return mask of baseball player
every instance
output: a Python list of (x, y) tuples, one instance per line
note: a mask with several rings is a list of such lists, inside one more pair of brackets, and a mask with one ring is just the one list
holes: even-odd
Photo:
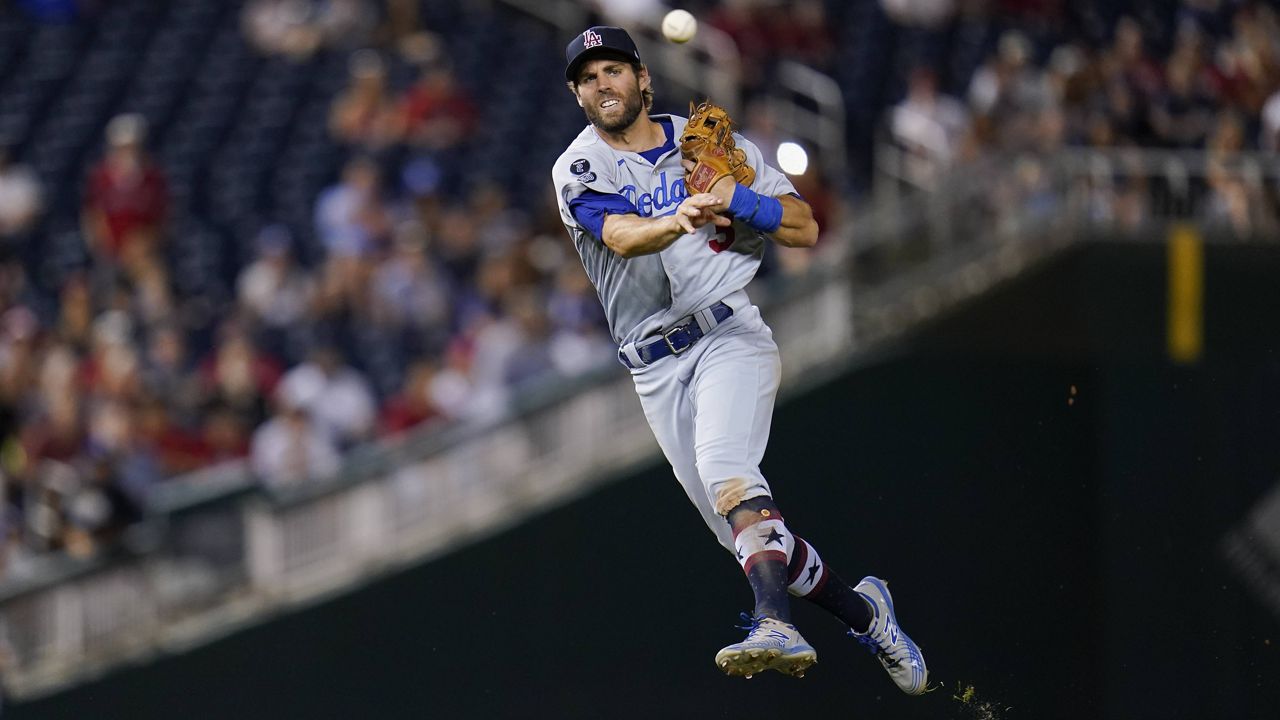
[(757, 147), (737, 134), (732, 137), (749, 169), (717, 179), (703, 192), (690, 191), (693, 178), (704, 177), (699, 158), (683, 158), (678, 146), (689, 120), (675, 115), (651, 115), (652, 81), (631, 37), (621, 28), (596, 26), (575, 37), (567, 46), (566, 82), (590, 122), (555, 163), (553, 173), (560, 213), (602, 302), (622, 364), (629, 368), (647, 419), (679, 482), (721, 544), (738, 558), (754, 593), (755, 610), (747, 619), (745, 640), (721, 649), (714, 661), (727, 675), (749, 677), (767, 668), (798, 677), (817, 660), (815, 651), (790, 622), (789, 594), (808, 599), (840, 618), (883, 665), (899, 688), (912, 695), (927, 690), (927, 670), (919, 647), (898, 627), (892, 600), (884, 581), (868, 575), (852, 588), (835, 574), (810, 543), (791, 533), (759, 468), (767, 441), (780, 373), (779, 355), (770, 330), (744, 289), (759, 267), (767, 239), (789, 247), (812, 247), (819, 232), (809, 207), (782, 173), (766, 164)]

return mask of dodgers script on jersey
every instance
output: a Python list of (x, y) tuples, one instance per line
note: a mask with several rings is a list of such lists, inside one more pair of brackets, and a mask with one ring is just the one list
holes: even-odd
[[(641, 217), (658, 217), (674, 213), (681, 201), (688, 196), (679, 149), (674, 146), (660, 157), (655, 165), (638, 153), (616, 150), (602, 140), (589, 124), (554, 164), (553, 176), (561, 218), (572, 237), (588, 274), (599, 294), (614, 340), (622, 345), (654, 334), (722, 299), (739, 311), (730, 295), (746, 286), (758, 270), (767, 240), (765, 235), (739, 222), (722, 229), (709, 224), (681, 237), (661, 252), (627, 259), (616, 254), (575, 218), (569, 203), (587, 191), (622, 196)], [(757, 146), (735, 133), (734, 138), (757, 173), (751, 189), (767, 197), (796, 193), (784, 174), (766, 164)], [(652, 116), (655, 121), (669, 118), (675, 137), (679, 138), (688, 120), (681, 116)]]

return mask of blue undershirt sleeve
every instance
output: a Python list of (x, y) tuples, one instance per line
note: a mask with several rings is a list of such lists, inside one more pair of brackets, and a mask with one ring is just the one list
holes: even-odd
[(602, 229), (606, 216), (610, 214), (640, 214), (638, 209), (622, 195), (586, 190), (569, 201), (569, 210), (577, 221), (598, 239), (602, 239)]

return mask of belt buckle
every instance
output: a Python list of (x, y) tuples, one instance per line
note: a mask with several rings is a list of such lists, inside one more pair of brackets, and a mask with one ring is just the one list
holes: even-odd
[(681, 325), (673, 328), (666, 332), (662, 333), (663, 340), (673, 355), (678, 355), (688, 350), (692, 343), (687, 344), (681, 349), (677, 349), (671, 341), (671, 336), (676, 333), (687, 329), (688, 325)]

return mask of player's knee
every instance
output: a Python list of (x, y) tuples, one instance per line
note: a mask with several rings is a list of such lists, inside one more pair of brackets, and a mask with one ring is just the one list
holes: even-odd
[(715, 512), (727, 518), (731, 512), (746, 500), (754, 485), (743, 478), (732, 478), (715, 485), (714, 499)]

